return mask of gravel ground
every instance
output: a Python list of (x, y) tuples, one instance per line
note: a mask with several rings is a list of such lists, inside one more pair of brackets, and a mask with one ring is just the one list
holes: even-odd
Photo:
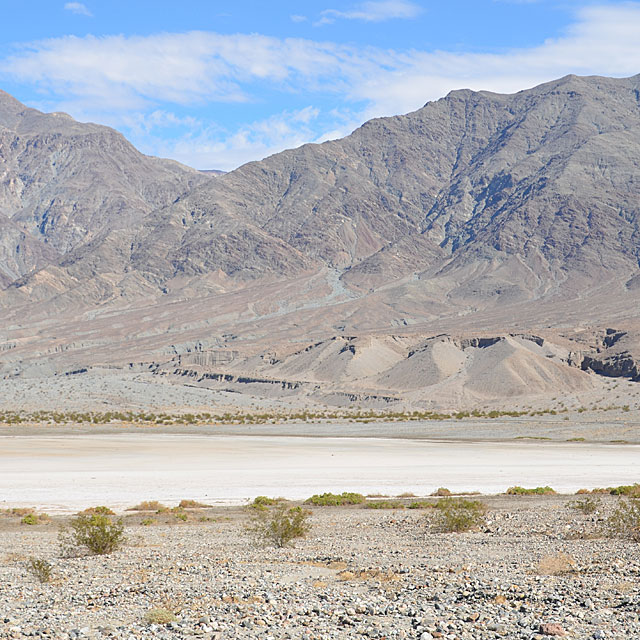
[[(605, 495), (603, 511), (589, 516), (567, 506), (569, 496), (483, 498), (489, 506), (488, 521), (481, 531), (458, 534), (433, 533), (427, 525), (435, 510), (373, 510), (360, 507), (312, 508), (312, 534), (291, 548), (256, 547), (245, 532), (251, 509), (231, 507), (189, 512), (188, 522), (178, 522), (172, 514), (153, 516), (158, 523), (142, 527), (142, 515), (127, 515), (127, 546), (108, 556), (60, 557), (57, 540), (58, 518), (46, 525), (26, 526), (16, 516), (0, 516), (0, 637), (111, 638), (265, 638), (375, 638), (460, 639), (518, 638), (539, 640), (551, 637), (640, 639), (640, 544), (592, 536), (618, 499)], [(27, 568), (30, 556), (48, 559), (54, 567), (52, 583), (40, 584)], [(150, 624), (144, 618), (154, 607), (175, 610), (176, 620), (168, 624)]]

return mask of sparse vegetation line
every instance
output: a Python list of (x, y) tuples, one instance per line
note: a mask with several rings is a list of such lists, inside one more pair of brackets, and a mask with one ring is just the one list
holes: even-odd
[[(479, 419), (520, 418), (571, 413), (567, 407), (559, 409), (512, 410), (478, 410), (450, 412), (426, 411), (322, 410), (315, 411), (267, 412), (246, 413), (238, 412), (227, 412), (220, 414), (207, 412), (189, 413), (165, 413), (121, 411), (94, 412), (58, 411), (0, 411), (0, 425), (30, 425), (34, 424), (51, 425), (135, 425), (154, 426), (207, 425), (280, 424), (284, 423), (350, 421), (358, 423), (385, 421), (401, 422)], [(621, 406), (610, 406), (593, 408), (601, 411), (628, 410)]]

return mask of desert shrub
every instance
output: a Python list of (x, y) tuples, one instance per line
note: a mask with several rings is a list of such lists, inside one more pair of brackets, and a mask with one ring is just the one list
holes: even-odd
[(335, 494), (331, 493), (317, 494), (306, 500), (305, 504), (311, 504), (317, 506), (337, 506), (361, 504), (366, 501), (366, 497), (359, 493), (348, 492), (344, 492), (341, 494)]
[(611, 487), (607, 490), (611, 495), (640, 497), (640, 484), (636, 484), (630, 485), (623, 485), (615, 487)]
[(409, 504), (407, 508), (412, 509), (428, 509), (436, 507), (436, 503), (428, 501), (414, 501)]
[(632, 497), (627, 499), (621, 499), (616, 507), (605, 523), (605, 534), (614, 537), (630, 538), (640, 542), (640, 497)]
[(144, 526), (151, 526), (157, 523), (157, 520), (153, 518), (146, 518), (141, 521), (141, 525)]
[(370, 501), (365, 504), (365, 508), (370, 509), (402, 509), (406, 507), (400, 502), (396, 502), (388, 500), (384, 500), (380, 501)]
[(207, 508), (211, 506), (203, 503), (198, 502), (194, 500), (188, 499), (184, 499), (180, 501), (178, 506), (182, 509), (192, 509)]
[(267, 508), (276, 505), (283, 500), (279, 498), (270, 498), (266, 496), (257, 496), (248, 506), (251, 508), (258, 510), (266, 510)]
[(71, 555), (76, 555), (82, 548), (86, 548), (89, 552), (95, 555), (102, 555), (111, 553), (118, 549), (124, 542), (124, 524), (122, 519), (114, 520), (109, 516), (98, 514), (91, 515), (78, 515), (70, 521), (68, 528), (61, 529), (59, 536), (62, 554), (66, 556)]
[(48, 523), (50, 521), (50, 517), (46, 513), (42, 513), (38, 514), (34, 512), (30, 512), (32, 513), (28, 513), (21, 518), (21, 524), (30, 525), (35, 525)]
[(263, 545), (271, 545), (281, 548), (290, 544), (296, 539), (306, 537), (312, 527), (308, 521), (311, 512), (300, 507), (290, 507), (285, 504), (280, 504), (270, 510), (257, 511), (252, 519), (249, 531), (257, 543)]
[(536, 566), (536, 572), (540, 575), (554, 575), (552, 576), (564, 575), (575, 571), (576, 563), (574, 559), (570, 554), (560, 552), (552, 555), (545, 556), (539, 560)]
[(47, 583), (51, 581), (53, 567), (49, 562), (43, 559), (31, 557), (27, 566), (29, 570), (36, 578), (41, 583)]
[(570, 507), (579, 511), (587, 515), (595, 513), (601, 508), (601, 500), (590, 496), (585, 498), (578, 500), (570, 502), (569, 505)]
[(101, 515), (106, 515), (110, 516), (115, 515), (115, 512), (106, 506), (101, 505), (101, 506), (90, 507), (78, 513), (78, 515), (92, 515), (96, 514)]
[(26, 515), (21, 519), (21, 524), (30, 525), (36, 525), (40, 522), (37, 515), (33, 513), (30, 513)]
[(159, 502), (154, 500), (155, 501), (143, 501), (137, 505), (129, 508), (128, 511), (155, 511), (159, 513), (168, 511), (168, 507)]
[(551, 495), (556, 493), (554, 489), (548, 486), (532, 488), (526, 488), (519, 486), (514, 486), (509, 488), (508, 488), (506, 493), (509, 495)]
[(436, 531), (445, 532), (461, 532), (468, 531), (482, 525), (485, 521), (486, 505), (480, 501), (448, 498), (444, 498), (436, 504), (436, 515), (433, 521), (433, 527)]
[(166, 608), (162, 607), (157, 607), (159, 608), (154, 608), (148, 611), (145, 616), (145, 622), (148, 624), (158, 624), (162, 625), (171, 623), (176, 621), (177, 619), (173, 612)]
[(442, 487), (440, 487), (430, 495), (434, 496), (447, 497), (448, 497), (452, 495), (452, 493), (449, 489)]

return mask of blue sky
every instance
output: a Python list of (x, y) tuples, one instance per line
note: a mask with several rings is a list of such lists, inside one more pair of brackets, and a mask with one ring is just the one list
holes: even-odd
[(286, 1), (146, 0), (86, 0), (80, 3), (61, 0), (0, 0), (0, 87), (28, 105), (47, 111), (66, 111), (79, 120), (97, 122), (118, 128), (144, 153), (174, 158), (195, 167), (229, 169), (289, 147), (344, 136), (369, 118), (408, 112), (459, 87), (512, 92), (570, 73), (627, 76), (640, 73), (640, 3), (573, 0), (322, 0)]

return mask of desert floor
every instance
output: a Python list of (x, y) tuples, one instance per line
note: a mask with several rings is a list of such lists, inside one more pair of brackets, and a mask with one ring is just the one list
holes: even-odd
[[(187, 432), (160, 433), (154, 428), (121, 429), (102, 427), (100, 432), (92, 432), (92, 428), (64, 429), (43, 428), (21, 431), (22, 427), (3, 430), (0, 436), (0, 508), (29, 505), (54, 513), (66, 513), (100, 503), (120, 510), (144, 500), (158, 500), (173, 504), (186, 497), (210, 503), (239, 504), (258, 495), (271, 495), (300, 500), (319, 492), (344, 490), (395, 495), (408, 491), (424, 496), (441, 486), (456, 491), (476, 491), (487, 494), (504, 492), (511, 485), (534, 486), (549, 485), (566, 494), (580, 489), (628, 484), (638, 479), (640, 445), (596, 442), (541, 441), (521, 438), (521, 424), (506, 441), (429, 439), (431, 425), (363, 425), (327, 425), (275, 425), (271, 427), (192, 428)], [(504, 428), (494, 423), (482, 427), (504, 435)], [(282, 435), (264, 435), (275, 430)], [(286, 433), (308, 434), (294, 437)], [(396, 437), (379, 437), (393, 433)]]
[[(187, 510), (182, 521), (173, 512), (126, 514), (126, 546), (107, 556), (61, 557), (57, 533), (66, 516), (56, 516), (46, 524), (31, 526), (20, 524), (20, 516), (0, 515), (0, 638), (122, 639), (181, 638), (341, 639), (345, 638), (483, 640), (499, 638), (541, 640), (556, 636), (578, 639), (630, 639), (640, 637), (640, 548), (637, 542), (605, 536), (601, 532), (614, 508), (626, 499), (596, 495), (597, 511), (586, 515), (572, 506), (573, 496), (489, 496), (480, 498), (488, 507), (485, 523), (472, 533), (438, 533), (433, 527), (437, 509), (409, 509), (373, 510), (361, 505), (350, 507), (312, 507), (310, 534), (290, 549), (256, 545), (246, 530), (255, 509), (234, 506)], [(40, 584), (29, 570), (30, 558), (45, 559), (53, 567), (51, 583)], [(173, 617), (160, 623), (157, 609)]]

